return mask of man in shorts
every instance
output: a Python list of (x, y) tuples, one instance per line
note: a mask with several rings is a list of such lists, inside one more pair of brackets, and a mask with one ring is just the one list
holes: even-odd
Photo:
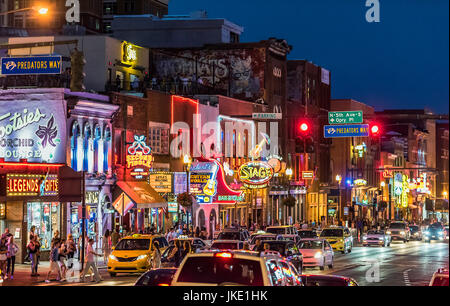
[(60, 239), (55, 239), (53, 245), (50, 255), (50, 269), (48, 273), (45, 281), (46, 283), (50, 283), (50, 275), (54, 272), (58, 273), (57, 274), (57, 281), (61, 281), (61, 271), (59, 263), (58, 265), (59, 257), (59, 250), (61, 243)]

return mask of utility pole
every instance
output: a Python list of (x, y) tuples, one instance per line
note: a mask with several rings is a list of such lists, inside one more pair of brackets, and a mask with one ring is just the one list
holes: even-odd
[(85, 191), (85, 170), (83, 170), (82, 173), (82, 214), (81, 218), (82, 224), (82, 229), (81, 240), (82, 238), (81, 245), (81, 272), (84, 268), (85, 250), (85, 240), (86, 230), (85, 226), (86, 214)]

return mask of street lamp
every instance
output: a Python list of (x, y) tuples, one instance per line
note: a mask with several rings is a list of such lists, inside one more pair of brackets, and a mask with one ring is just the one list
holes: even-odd
[[(189, 174), (190, 166), (192, 161), (189, 155), (187, 154), (185, 154), (183, 158), (183, 162), (186, 168), (186, 190), (187, 194), (191, 194), (189, 192)], [(180, 208), (178, 204), (178, 222), (180, 226)], [(193, 222), (193, 220), (193, 215), (192, 210), (193, 212), (193, 204), (191, 207), (191, 217)], [(189, 229), (189, 220), (187, 220), (188, 226)], [(192, 222), (192, 224), (194, 223)]]
[[(285, 173), (288, 178), (287, 184), (288, 186), (288, 194), (287, 198), (289, 199), (291, 195), (290, 194), (290, 181), (293, 174), (293, 172), (292, 168), (287, 168), (285, 172)], [(289, 214), (288, 218), (291, 217), (291, 207), (289, 207)], [(289, 219), (288, 222), (289, 224)]]
[(40, 8), (39, 7), (38, 12), (39, 14), (44, 15), (48, 13), (48, 8), (44, 7)]
[(341, 217), (341, 211), (340, 213), (341, 207), (341, 186), (342, 178), (338, 173), (335, 178), (338, 183), (339, 193), (338, 210), (337, 218), (339, 223), (339, 221)]
[(380, 184), (381, 188), (383, 188), (387, 185), (386, 184), (383, 180)]
[(444, 191), (442, 194), (445, 200), (446, 198), (447, 200), (448, 192), (447, 191)]

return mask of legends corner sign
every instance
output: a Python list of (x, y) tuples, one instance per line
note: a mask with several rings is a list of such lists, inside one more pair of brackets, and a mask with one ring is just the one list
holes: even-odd
[(1, 74), (6, 75), (27, 75), (50, 74), (60, 74), (62, 71), (62, 56), (34, 56), (32, 57), (5, 57), (1, 58)]

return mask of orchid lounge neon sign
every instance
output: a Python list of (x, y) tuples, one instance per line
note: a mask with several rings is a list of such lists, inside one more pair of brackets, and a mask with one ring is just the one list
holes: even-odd
[(143, 135), (135, 135), (133, 144), (128, 148), (127, 153), (126, 160), (128, 169), (133, 169), (130, 174), (137, 179), (141, 179), (149, 175), (149, 171), (152, 167), (154, 158), (151, 152), (151, 148), (145, 144), (146, 137)]
[[(43, 113), (37, 106), (34, 110), (26, 108), (18, 112), (11, 111), (6, 113), (0, 114), (0, 158), (11, 159), (17, 161), (21, 159), (26, 159), (36, 161), (44, 161), (51, 162), (55, 158), (57, 146), (61, 143), (60, 134), (58, 130), (57, 120), (53, 113), (47, 114)], [(49, 120), (45, 121), (46, 117)]]

